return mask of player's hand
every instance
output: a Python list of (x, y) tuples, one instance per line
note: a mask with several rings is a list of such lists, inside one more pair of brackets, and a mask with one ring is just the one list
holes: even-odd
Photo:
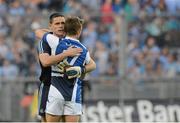
[(67, 74), (68, 79), (77, 78), (79, 78), (81, 75), (81, 68), (78, 66), (74, 66), (72, 67), (66, 68), (65, 70), (66, 76)]
[(71, 66), (67, 61), (67, 59), (65, 59), (56, 66), (59, 68), (59, 72), (62, 73), (66, 72), (65, 71), (65, 67), (70, 67)]
[(64, 52), (66, 55), (71, 57), (74, 56), (80, 55), (80, 54), (83, 50), (80, 48), (76, 48), (73, 46), (71, 46), (66, 50)]
[(82, 80), (86, 77), (87, 73), (82, 73), (80, 77), (81, 81)]
[(75, 66), (71, 67), (69, 67), (65, 69), (65, 72), (68, 77), (68, 79), (76, 78), (80, 78), (83, 73), (85, 73), (85, 67)]

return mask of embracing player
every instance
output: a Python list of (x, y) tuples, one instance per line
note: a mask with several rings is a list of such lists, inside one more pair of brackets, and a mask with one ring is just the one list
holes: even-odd
[[(68, 57), (62, 62), (57, 65), (53, 65), (52, 68), (52, 73), (51, 84), (49, 92), (47, 105), (46, 109), (47, 119), (52, 119), (48, 121), (51, 122), (57, 122), (63, 118), (64, 116), (65, 121), (68, 122), (75, 122), (79, 121), (80, 116), (82, 113), (82, 82), (79, 78), (80, 75), (85, 72), (89, 72), (95, 69), (97, 67), (96, 66), (90, 56), (89, 52), (85, 46), (81, 44), (79, 40), (78, 39), (81, 33), (82, 29), (82, 23), (83, 21), (77, 17), (71, 17), (66, 19), (65, 26), (66, 37), (65, 38), (61, 40), (57, 37), (49, 33), (45, 34), (43, 38), (48, 43), (51, 48), (54, 55), (61, 53), (67, 50), (67, 48), (71, 46), (76, 47), (83, 49), (83, 50), (79, 56), (72, 57)], [(64, 70), (59, 71), (59, 65), (61, 69), (62, 67), (60, 66), (75, 66)], [(72, 75), (71, 72), (68, 74), (66, 74), (67, 72), (73, 69), (78, 71), (80, 71)], [(91, 67), (85, 69), (84, 68), (85, 65), (89, 65)], [(68, 79), (71, 78), (73, 79)]]
[[(69, 78), (77, 77), (77, 76), (81, 75), (81, 73), (85, 70), (87, 71), (85, 72), (92, 71), (94, 68), (95, 70), (95, 64), (93, 60), (91, 59), (90, 58), (90, 63), (84, 67), (85, 66), (77, 67), (78, 66), (74, 67), (70, 67), (67, 72), (70, 72), (70, 73), (72, 76), (69, 76)], [(77, 114), (70, 115), (66, 115), (64, 112), (64, 110), (62, 110), (63, 113), (64, 114), (60, 115), (60, 119), (58, 114), (58, 117), (53, 116), (55, 115), (47, 114), (47, 121), (55, 121), (57, 122), (61, 120), (62, 121), (76, 121), (77, 117), (76, 116)], [(62, 24), (63, 25), (62, 27), (64, 26), (64, 21), (61, 20), (64, 20), (63, 17), (60, 17), (58, 22), (57, 20), (59, 19), (57, 19), (59, 17), (57, 17), (52, 20), (56, 22), (54, 23), (57, 27), (58, 24)], [(43, 29), (42, 28), (40, 32), (40, 30), (36, 31), (36, 36), (40, 38), (41, 38), (44, 33), (50, 30)], [(60, 73), (59, 69), (57, 69), (53, 67), (52, 67), (53, 69), (52, 76), (56, 76), (57, 77)], [(54, 48), (56, 49), (56, 47), (60, 41), (60, 40), (59, 38), (57, 42), (55, 41), (54, 43), (53, 38), (52, 40), (53, 42), (47, 44), (49, 45), (56, 44)], [(51, 46), (51, 54), (55, 56), (55, 51)], [(62, 62), (58, 65), (62, 67), (64, 65), (68, 65), (64, 62)], [(72, 75), (72, 73), (73, 73), (75, 72), (71, 72), (69, 71), (77, 71), (74, 73), (78, 73), (76, 75)], [(44, 43), (44, 40), (51, 39), (51, 38), (43, 38), (42, 40)], [(62, 31), (60, 30), (64, 29), (59, 27), (56, 29)], [(45, 37), (49, 35), (51, 35), (51, 33), (47, 33)], [(80, 49), (79, 51), (75, 51), (77, 52), (81, 52)], [(54, 109), (58, 109), (58, 105), (57, 107)], [(63, 53), (60, 54), (62, 54), (66, 52), (65, 50)], [(63, 108), (67, 110), (67, 105), (66, 108)], [(66, 120), (62, 120), (62, 118), (64, 119)], [(79, 49), (78, 47), (77, 49)], [(60, 108), (59, 110), (61, 110)]]
[[(45, 113), (47, 99), (51, 82), (51, 65), (55, 64), (61, 61), (68, 56), (75, 56), (82, 52), (82, 49), (78, 48), (74, 48), (70, 47), (69, 49), (62, 53), (57, 55), (51, 55), (51, 50), (50, 46), (46, 42), (41, 39), (41, 40), (39, 43), (38, 50), (39, 58), (41, 69), (40, 81), (41, 81), (39, 88), (38, 109), (39, 115), (41, 116), (41, 120), (42, 122), (46, 122)], [(64, 26), (65, 20), (64, 16), (58, 13), (53, 13), (49, 18), (49, 26), (52, 33), (60, 38), (64, 37), (65, 35), (64, 30)], [(37, 37), (40, 38), (42, 37)]]

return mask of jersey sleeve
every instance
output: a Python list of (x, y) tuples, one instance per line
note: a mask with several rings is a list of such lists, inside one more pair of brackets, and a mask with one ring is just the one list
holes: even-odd
[(46, 42), (42, 40), (40, 42), (39, 40), (38, 47), (38, 52), (39, 54), (44, 53), (48, 53), (50, 56), (51, 52), (51, 49), (47, 42)]
[(57, 47), (57, 46), (59, 42), (59, 38), (58, 37), (53, 35), (54, 34), (48, 33), (44, 34), (44, 35), (42, 39), (44, 42), (48, 42), (47, 43), (50, 47), (50, 48), (54, 49), (53, 48)]
[(90, 55), (89, 50), (86, 55), (85, 62), (85, 64), (89, 64), (91, 57), (90, 59)]

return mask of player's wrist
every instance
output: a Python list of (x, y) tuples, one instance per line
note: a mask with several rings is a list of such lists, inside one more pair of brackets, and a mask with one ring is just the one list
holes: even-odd
[(63, 54), (64, 58), (68, 57), (69, 55), (67, 51), (64, 51)]
[(86, 73), (86, 69), (85, 66), (81, 66), (81, 74), (82, 74)]

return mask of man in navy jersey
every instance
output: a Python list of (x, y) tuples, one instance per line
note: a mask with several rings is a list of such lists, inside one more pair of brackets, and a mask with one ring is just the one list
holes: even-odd
[[(49, 92), (46, 110), (46, 118), (51, 120), (46, 120), (49, 122), (56, 122), (60, 121), (64, 117), (66, 122), (78, 122), (81, 114), (82, 114), (82, 82), (79, 78), (82, 73), (86, 72), (90, 72), (96, 68), (96, 66), (94, 62), (90, 57), (89, 53), (85, 46), (84, 46), (80, 43), (78, 39), (81, 33), (82, 27), (82, 22), (79, 18), (75, 17), (74, 18), (72, 17), (73, 18), (68, 18), (65, 23), (65, 28), (66, 36), (65, 38), (61, 40), (57, 37), (49, 33), (46, 33), (43, 37), (43, 41), (47, 42), (51, 48), (52, 52), (50, 52), (54, 55), (64, 52), (71, 46), (76, 47), (83, 49), (83, 51), (79, 56), (71, 57), (67, 57), (64, 61), (59, 64), (53, 65), (52, 68), (52, 73), (51, 84)], [(62, 65), (63, 63), (70, 66), (75, 66), (65, 69), (64, 74), (63, 71), (59, 71), (59, 65)], [(70, 77), (65, 73), (70, 71), (73, 69), (81, 72), (72, 77), (70, 72)], [(85, 72), (84, 70), (84, 65), (86, 65), (85, 68)], [(70, 78), (72, 79), (67, 79)]]
[[(39, 89), (39, 93), (38, 110), (40, 117), (41, 115), (41, 120), (42, 122), (46, 122), (45, 113), (47, 99), (50, 86), (51, 82), (51, 65), (55, 64), (61, 61), (65, 58), (69, 56), (75, 56), (79, 54), (82, 50), (83, 49), (78, 48), (74, 48), (70, 47), (69, 49), (62, 53), (57, 55), (51, 55), (51, 49), (49, 45), (45, 42), (41, 40), (38, 47), (39, 58), (41, 69), (42, 70), (41, 73), (40, 78), (39, 78), (41, 82)], [(50, 28), (53, 34), (61, 38), (64, 37), (64, 26), (65, 20), (64, 16), (58, 13), (55, 13), (51, 15), (49, 19)]]

